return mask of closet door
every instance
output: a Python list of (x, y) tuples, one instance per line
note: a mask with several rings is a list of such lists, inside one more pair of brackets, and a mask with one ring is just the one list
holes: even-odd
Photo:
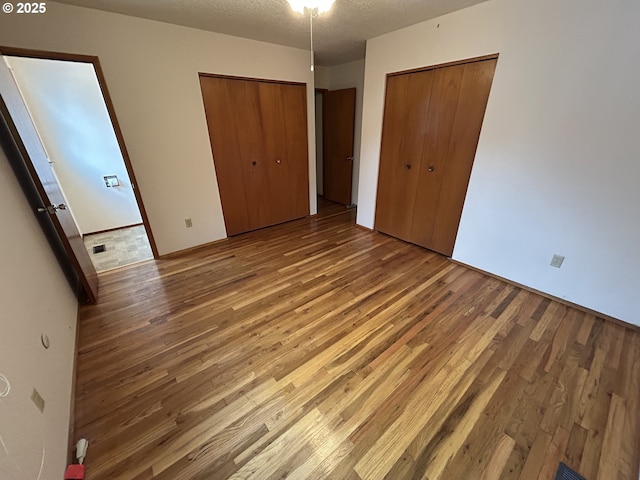
[(200, 76), (200, 79), (213, 156), (221, 199), (227, 234), (232, 235), (259, 228), (270, 223), (271, 218), (269, 202), (269, 191), (263, 187), (267, 184), (267, 176), (262, 132), (259, 111), (258, 82), (243, 80), (232, 80), (224, 78)]
[(497, 60), (493, 59), (484, 61), (465, 64), (462, 76), (453, 122), (451, 134), (447, 147), (447, 154), (441, 165), (435, 166), (442, 175), (440, 180), (437, 176), (438, 194), (437, 201), (431, 205), (433, 216), (431, 240), (423, 246), (448, 256), (452, 255), (480, 134)]
[(226, 78), (201, 75), (200, 80), (206, 116), (227, 234), (234, 235), (305, 216), (309, 213), (306, 102), (306, 85), (295, 85), (246, 79)]
[(421, 159), (416, 197), (412, 217), (411, 242), (438, 251), (433, 244), (434, 229), (436, 229), (437, 207), (445, 177), (447, 161), (457, 107), (458, 98), (464, 70), (464, 65), (458, 65), (438, 69), (433, 71), (434, 79), (427, 124), (425, 131), (425, 141)]
[(288, 186), (286, 190), (288, 195), (289, 215), (288, 220), (305, 217), (310, 214), (309, 195), (309, 169), (308, 146), (307, 107), (306, 85), (281, 85), (286, 93), (284, 99), (286, 143), (285, 147), (286, 171)]
[(433, 78), (433, 71), (387, 77), (386, 97), (383, 127), (375, 222), (375, 229), (407, 241), (412, 241), (412, 227), (414, 206), (416, 199), (420, 168), (426, 136), (427, 124)]
[(306, 89), (304, 85), (299, 85), (259, 82), (260, 113), (263, 132), (264, 154), (270, 202), (271, 224), (275, 224), (306, 216), (309, 212), (307, 127), (306, 118)]
[[(375, 229), (441, 253), (448, 256), (452, 254), (472, 166), (497, 59), (491, 57), (423, 71), (389, 76), (387, 80), (387, 93), (383, 128)], [(428, 74), (430, 88), (411, 89), (412, 80), (417, 84)], [(403, 164), (407, 171), (402, 173)]]

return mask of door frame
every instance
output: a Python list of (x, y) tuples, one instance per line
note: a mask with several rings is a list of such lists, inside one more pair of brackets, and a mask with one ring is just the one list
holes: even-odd
[[(322, 142), (324, 141), (324, 108), (322, 112), (322, 117), (320, 122), (315, 122), (315, 131), (314, 133), (316, 143), (318, 140), (317, 132), (320, 131)], [(317, 193), (316, 197), (322, 196), (317, 188), (318, 178), (318, 163), (320, 159), (320, 161), (323, 172), (324, 167), (324, 145), (322, 145), (322, 156), (318, 160), (317, 149), (317, 143), (316, 145), (316, 185)], [(316, 119), (316, 114), (315, 110), (316, 106), (316, 96), (319, 94), (321, 98), (321, 103), (324, 104), (324, 94), (329, 91), (327, 88), (319, 88), (315, 87), (314, 90), (314, 119)], [(322, 174), (322, 180), (323, 194), (324, 192), (324, 171)], [(317, 197), (316, 200), (317, 203)]]
[(307, 87), (307, 83), (294, 81), (271, 79), (262, 78), (254, 77), (248, 77), (231, 75), (219, 74), (204, 72), (198, 72), (198, 77), (208, 77), (224, 79), (237, 80), (250, 81), (266, 83), (270, 83), (288, 85), (303, 86)]
[(484, 61), (488, 60), (499, 59), (499, 53), (494, 53), (496, 54), (492, 54), (464, 59), (432, 65), (420, 67), (412, 69), (406, 70), (387, 73), (385, 78), (400, 75), (415, 73), (438, 69), (446, 67), (461, 65)]
[(94, 69), (105, 104), (123, 160), (126, 170), (131, 182), (134, 195), (152, 251), (154, 259), (158, 259), (159, 255), (156, 244), (135, 175), (125, 143), (123, 135), (115, 112), (115, 108), (108, 90), (106, 80), (98, 56), (65, 53), (0, 46), (0, 55), (50, 60), (67, 61), (92, 64)]

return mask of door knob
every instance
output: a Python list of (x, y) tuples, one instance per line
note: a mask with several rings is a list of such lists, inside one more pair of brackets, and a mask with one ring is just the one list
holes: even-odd
[(406, 164), (405, 167), (407, 170), (411, 169), (411, 164)]
[(434, 172), (435, 169), (434, 166), (429, 166), (428, 168), (428, 172)]
[(346, 159), (347, 162), (353, 161), (354, 159), (354, 157), (352, 156), (347, 156)]
[(255, 166), (257, 165), (257, 161), (252, 161), (252, 165)]
[(279, 164), (281, 163), (281, 159), (277, 158), (279, 159), (276, 159), (276, 163)]

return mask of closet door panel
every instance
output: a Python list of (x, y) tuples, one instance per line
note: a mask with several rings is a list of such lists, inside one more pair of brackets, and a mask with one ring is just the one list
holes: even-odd
[[(244, 195), (249, 217), (249, 230), (257, 229), (270, 224), (271, 220), (271, 210), (269, 204), (269, 191), (263, 187), (268, 184), (268, 165), (264, 156), (264, 145), (261, 133), (262, 128), (259, 117), (259, 100), (258, 83), (249, 81), (239, 81), (240, 83), (234, 90), (233, 97), (238, 108), (230, 120), (234, 125), (239, 134), (239, 156), (235, 159), (240, 165), (244, 180)], [(231, 83), (237, 80), (230, 80)]]
[(459, 93), (463, 75), (464, 65), (458, 65), (434, 70), (434, 76), (424, 145), (420, 167), (415, 206), (412, 219), (411, 241), (419, 245), (429, 248), (433, 247), (433, 238), (438, 201), (446, 171), (446, 164), (454, 122)]
[[(286, 143), (284, 165), (287, 169), (287, 186), (289, 213), (287, 220), (304, 217), (310, 214), (309, 203), (309, 170), (306, 85), (284, 85), (286, 93), (284, 100)], [(279, 167), (283, 164), (275, 164)]]
[(438, 200), (435, 206), (435, 224), (430, 248), (448, 256), (452, 254), (466, 194), (487, 103), (497, 62), (495, 59), (465, 64), (455, 114), (446, 161), (442, 168), (444, 169)]
[(231, 234), (249, 229), (249, 217), (244, 196), (244, 180), (241, 166), (239, 160), (239, 133), (234, 123), (224, 121), (224, 117), (235, 110), (229, 90), (231, 86), (226, 83), (223, 79), (201, 76), (200, 81), (211, 146), (227, 233)]
[(264, 145), (264, 162), (267, 178), (267, 182), (265, 186), (268, 191), (268, 198), (270, 213), (269, 225), (282, 222), (289, 218), (286, 189), (287, 171), (281, 167), (286, 147), (285, 116), (282, 85), (272, 83), (256, 82), (259, 92), (260, 107), (259, 111)]
[(308, 153), (307, 144), (306, 86), (248, 79), (227, 78), (201, 75), (200, 80), (214, 161), (226, 227), (228, 235), (234, 235), (305, 216), (309, 213)]
[(387, 77), (386, 94), (376, 208), (375, 228), (380, 231), (411, 242), (411, 236), (413, 213), (421, 161), (425, 138), (433, 76), (431, 70), (412, 74)]
[(259, 82), (261, 120), (265, 149), (265, 157), (271, 212), (271, 225), (309, 215), (307, 127), (306, 118), (306, 86)]

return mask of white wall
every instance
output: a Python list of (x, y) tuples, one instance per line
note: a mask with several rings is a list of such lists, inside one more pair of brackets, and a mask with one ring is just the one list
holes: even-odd
[[(314, 80), (309, 68), (307, 51), (244, 39), (173, 25), (47, 1), (47, 13), (40, 15), (0, 15), (0, 45), (99, 56), (160, 254), (164, 254), (220, 239), (226, 235), (198, 77), (199, 72), (272, 79), (307, 83), (310, 203), (315, 214), (315, 202)], [(183, 220), (188, 217), (192, 218), (194, 227), (186, 229)]]
[(360, 161), (360, 152), (362, 121), (362, 112), (364, 85), (365, 60), (356, 61), (330, 67), (316, 67), (316, 73), (315, 80), (317, 88), (323, 88), (331, 90), (337, 90), (356, 87), (355, 123), (354, 140), (354, 154), (352, 188), (352, 203), (357, 205), (358, 199), (358, 192)]
[(316, 65), (314, 73), (315, 87), (321, 89), (329, 89), (330, 85), (330, 76), (332, 67), (320, 66)]
[[(640, 22), (640, 3), (630, 0), (520, 0), (494, 0), (370, 40), (367, 44), (358, 223), (373, 228), (380, 147), (386, 73), (493, 53), (500, 54), (453, 256), (456, 260), (640, 326), (640, 298), (637, 293), (640, 264), (640, 187), (640, 136), (637, 131), (640, 124), (640, 44), (637, 33)], [(567, 257), (561, 270), (548, 265), (554, 252)]]
[[(0, 229), (0, 306), (0, 373), (6, 376), (11, 385), (9, 396), (0, 399), (0, 434), (9, 455), (0, 447), (0, 476), (3, 480), (34, 479), (59, 479), (63, 477), (66, 460), (77, 307), (77, 302), (25, 198), (2, 150), (0, 148), (0, 217), (3, 224), (12, 227)], [(30, 399), (34, 386), (45, 400), (44, 414), (39, 412)], [(40, 337), (43, 332), (50, 337), (50, 348), (46, 351), (41, 344)], [(42, 476), (38, 477), (43, 454), (43, 446), (45, 451)]]
[[(85, 234), (126, 226), (142, 222), (132, 187), (92, 64), (18, 57), (6, 57), (45, 147), (78, 226), (80, 233)], [(119, 187), (107, 187), (103, 179), (104, 175), (117, 175), (120, 183)]]

